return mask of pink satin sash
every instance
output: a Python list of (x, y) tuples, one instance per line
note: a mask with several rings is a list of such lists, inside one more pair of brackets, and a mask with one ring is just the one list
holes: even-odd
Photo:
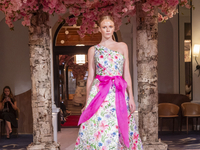
[(127, 107), (125, 99), (125, 92), (127, 85), (126, 81), (121, 77), (123, 76), (104, 76), (96, 75), (96, 77), (100, 82), (99, 87), (99, 91), (90, 103), (86, 109), (85, 109), (80, 117), (78, 124), (79, 125), (84, 122), (90, 119), (97, 111), (105, 99), (107, 95), (112, 84), (112, 80), (114, 80), (114, 84), (116, 88), (116, 98), (115, 102), (116, 106), (116, 111), (119, 129), (120, 134), (121, 133), (124, 143), (128, 148), (129, 146), (129, 135), (128, 116)]

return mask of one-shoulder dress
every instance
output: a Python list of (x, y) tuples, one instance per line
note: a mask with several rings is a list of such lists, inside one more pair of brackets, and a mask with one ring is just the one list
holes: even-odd
[(95, 52), (94, 57), (96, 69), (96, 77), (93, 82), (89, 95), (86, 107), (81, 116), (79, 122), (81, 124), (75, 146), (75, 150), (142, 150), (143, 148), (142, 144), (137, 127), (133, 114), (130, 114), (129, 105), (129, 99), (128, 94), (126, 90), (126, 83), (122, 77), (125, 58), (120, 52), (112, 50), (100, 45), (95, 45)]

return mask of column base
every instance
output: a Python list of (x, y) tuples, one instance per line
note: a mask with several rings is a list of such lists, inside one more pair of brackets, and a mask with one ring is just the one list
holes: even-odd
[(162, 142), (144, 142), (143, 145), (144, 150), (167, 150), (168, 146), (168, 145)]
[(55, 142), (51, 143), (46, 143), (34, 144), (32, 143), (28, 145), (27, 150), (60, 150), (60, 144), (59, 144)]

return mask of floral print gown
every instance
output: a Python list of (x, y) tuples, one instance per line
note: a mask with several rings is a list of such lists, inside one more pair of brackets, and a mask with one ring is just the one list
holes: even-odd
[[(85, 122), (81, 124), (75, 146), (75, 150), (142, 150), (142, 144), (135, 121), (133, 115), (130, 115), (129, 106), (128, 102), (129, 98), (127, 92), (125, 92), (125, 98), (127, 106), (128, 113), (129, 135), (129, 143), (130, 145), (128, 149), (123, 142), (122, 135), (121, 137), (118, 128), (118, 123), (116, 114), (115, 97), (115, 85), (113, 84), (110, 89), (104, 101), (98, 110), (90, 119)], [(112, 50), (100, 45), (95, 45), (95, 54), (94, 54), (96, 69), (96, 74), (104, 76), (123, 76), (123, 67), (125, 59), (123, 55), (116, 51)], [(92, 100), (99, 91), (98, 87), (99, 83), (99, 80), (95, 78), (92, 85), (89, 95), (88, 101), (86, 107), (87, 107)]]

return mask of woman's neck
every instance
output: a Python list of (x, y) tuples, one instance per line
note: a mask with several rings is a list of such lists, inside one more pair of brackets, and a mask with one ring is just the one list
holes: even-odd
[(102, 46), (106, 46), (111, 44), (115, 42), (112, 38), (112, 37), (108, 39), (106, 39), (102, 37), (102, 39), (100, 43)]

